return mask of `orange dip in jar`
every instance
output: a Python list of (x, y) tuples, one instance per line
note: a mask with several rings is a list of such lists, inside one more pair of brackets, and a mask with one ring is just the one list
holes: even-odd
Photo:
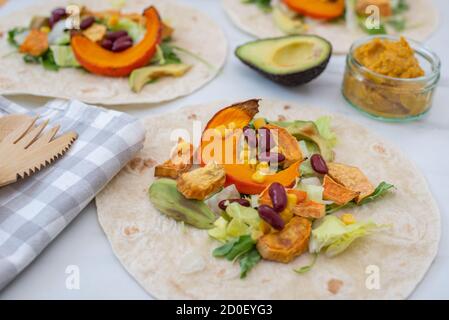
[(414, 42), (405, 39), (392, 36), (372, 36), (358, 41), (353, 44), (346, 60), (346, 69), (343, 84), (343, 94), (350, 104), (359, 110), (375, 118), (390, 121), (412, 120), (418, 118), (426, 113), (432, 105), (433, 95), (440, 76), (440, 61), (436, 55), (420, 45)]

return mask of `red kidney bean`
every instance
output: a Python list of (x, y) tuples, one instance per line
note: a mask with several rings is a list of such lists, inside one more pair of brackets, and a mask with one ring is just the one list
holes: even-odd
[(85, 30), (92, 26), (94, 24), (95, 20), (96, 19), (92, 16), (90, 16), (82, 20), (82, 22), (80, 24), (80, 28), (81, 30)]
[(250, 207), (250, 203), (247, 199), (243, 199), (237, 198), (239, 199), (227, 199), (220, 201), (218, 205), (221, 210), (226, 210), (228, 203), (238, 203), (242, 206), (246, 207)]
[(133, 43), (129, 41), (122, 41), (124, 42), (115, 43), (114, 41), (114, 43), (111, 50), (114, 52), (120, 52), (125, 50), (133, 46)]
[(284, 186), (279, 183), (276, 182), (271, 184), (268, 191), (273, 205), (273, 209), (278, 212), (282, 212), (287, 206), (287, 194), (285, 189)]
[(281, 163), (285, 160), (285, 156), (283, 154), (277, 153), (267, 152), (263, 152), (258, 155), (258, 160), (270, 163)]
[(101, 45), (104, 49), (111, 50), (112, 50), (113, 44), (113, 42), (111, 40), (107, 39), (103, 39), (101, 43)]
[(258, 143), (259, 151), (262, 152), (268, 152), (275, 146), (275, 142), (271, 134), (269, 129), (263, 127), (258, 130), (259, 137), (258, 138)]
[(133, 42), (133, 39), (129, 36), (123, 36), (118, 38), (114, 41), (114, 45), (115, 43), (126, 42)]
[(62, 7), (57, 7), (59, 8), (56, 8), (51, 12), (52, 16), (62, 18), (66, 16), (66, 9)]
[(258, 212), (260, 217), (274, 228), (278, 230), (282, 230), (286, 224), (280, 216), (274, 209), (267, 205), (262, 205), (258, 207)]
[(113, 41), (114, 41), (119, 38), (124, 36), (128, 36), (128, 35), (127, 31), (123, 30), (119, 30), (121, 31), (107, 32), (105, 37), (110, 40)]
[(257, 142), (256, 131), (248, 125), (244, 127), (243, 128), (243, 132), (246, 143), (247, 141), (248, 146), (252, 148), (256, 148), (257, 146)]
[(315, 172), (322, 174), (327, 174), (328, 172), (328, 168), (326, 163), (322, 156), (319, 154), (313, 154), (310, 159), (312, 168), (313, 168)]

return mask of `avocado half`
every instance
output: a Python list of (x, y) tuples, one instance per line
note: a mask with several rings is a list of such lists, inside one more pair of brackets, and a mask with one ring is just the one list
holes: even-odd
[(321, 37), (313, 35), (294, 35), (281, 37), (264, 39), (249, 42), (238, 47), (235, 52), (236, 56), (244, 63), (262, 74), (273, 81), (286, 86), (298, 86), (310, 82), (321, 74), (327, 66), (332, 54), (332, 46), (329, 41)]

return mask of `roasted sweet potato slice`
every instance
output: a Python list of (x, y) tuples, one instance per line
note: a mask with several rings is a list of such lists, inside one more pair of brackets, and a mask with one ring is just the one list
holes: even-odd
[(20, 53), (25, 53), (37, 57), (41, 55), (47, 51), (49, 47), (48, 41), (48, 37), (47, 33), (38, 30), (33, 29), (29, 33), (25, 40), (19, 48)]
[(334, 201), (337, 205), (344, 205), (356, 198), (360, 193), (348, 189), (342, 185), (335, 182), (332, 178), (327, 175), (325, 175), (323, 182), (324, 191), (323, 192), (323, 199), (328, 200)]
[(321, 218), (325, 216), (325, 205), (323, 204), (308, 200), (309, 201), (301, 202), (303, 203), (298, 203), (292, 210), (295, 215), (306, 218), (312, 218), (317, 219)]
[(293, 217), (283, 230), (279, 232), (267, 234), (259, 238), (257, 245), (257, 249), (264, 259), (285, 263), (292, 261), (296, 257), (300, 255), (307, 250), (311, 231), (311, 222), (307, 219), (300, 217)]
[(357, 203), (373, 193), (375, 189), (368, 179), (364, 174), (359, 168), (342, 164), (336, 163), (329, 163), (328, 166), (329, 171), (328, 174), (331, 178), (348, 189), (360, 193), (355, 199)]
[(155, 166), (155, 177), (166, 177), (175, 179), (181, 174), (188, 171), (192, 167), (194, 150), (193, 145), (184, 141), (182, 138), (180, 138), (177, 145), (170, 158), (162, 164)]
[(177, 189), (188, 199), (204, 200), (206, 198), (210, 195), (220, 190), (224, 185), (226, 178), (226, 174), (223, 166), (212, 162), (204, 167), (199, 168), (182, 174), (177, 181)]
[(294, 163), (303, 160), (303, 157), (297, 141), (295, 137), (294, 137), (284, 128), (279, 127), (271, 124), (264, 126), (269, 129), (276, 139), (278, 144), (279, 152), (285, 156), (285, 161), (281, 164), (285, 167), (288, 167)]

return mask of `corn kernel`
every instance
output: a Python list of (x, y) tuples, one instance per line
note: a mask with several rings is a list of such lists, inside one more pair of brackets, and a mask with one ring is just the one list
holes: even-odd
[(266, 124), (266, 122), (264, 118), (259, 118), (255, 119), (253, 124), (254, 124), (255, 129), (257, 130), (265, 126)]
[(251, 158), (250, 160), (249, 158), (248, 164), (249, 164), (251, 169), (256, 169), (257, 164), (257, 160), (255, 158)]
[(263, 172), (268, 172), (269, 170), (269, 163), (267, 162), (261, 162), (257, 164), (256, 169), (257, 170)]
[(119, 20), (119, 16), (115, 14), (113, 15), (111, 15), (108, 20), (108, 24), (111, 26), (113, 26), (117, 25), (117, 24)]
[(342, 215), (341, 218), (340, 218), (345, 225), (348, 225), (356, 223), (356, 219), (355, 218), (352, 214), (346, 213)]
[(226, 127), (223, 125), (221, 125), (219, 126), (214, 129), (216, 134), (220, 135), (221, 137), (225, 137), (226, 135)]
[(287, 208), (289, 208), (291, 210), (297, 203), (297, 196), (294, 194), (287, 193)]
[(251, 177), (251, 179), (257, 183), (262, 183), (266, 180), (266, 176), (259, 171), (256, 171)]
[(230, 122), (227, 127), (232, 130), (236, 128), (236, 123), (234, 122)]
[(52, 30), (47, 26), (42, 26), (40, 29), (40, 31), (46, 33), (48, 33)]
[(280, 215), (280, 216), (286, 224), (293, 218), (293, 211), (288, 208), (287, 208), (281, 212)]

